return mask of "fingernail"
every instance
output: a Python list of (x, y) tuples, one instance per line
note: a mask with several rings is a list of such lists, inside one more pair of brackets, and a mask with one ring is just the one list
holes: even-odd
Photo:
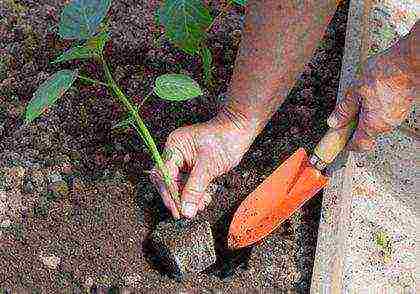
[(184, 201), (182, 204), (182, 214), (189, 218), (193, 217), (194, 213), (195, 213), (196, 205), (195, 203), (187, 202)]
[(329, 115), (331, 116), (327, 119), (327, 123), (331, 128), (335, 128), (337, 126), (338, 122), (338, 120), (336, 116), (334, 115)]

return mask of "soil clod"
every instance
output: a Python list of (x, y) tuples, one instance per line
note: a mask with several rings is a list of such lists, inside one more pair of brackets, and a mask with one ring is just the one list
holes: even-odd
[(156, 252), (159, 256), (160, 262), (164, 265), (171, 275), (177, 279), (183, 279), (203, 271), (216, 262), (216, 258), (214, 246), (214, 240), (209, 222), (205, 220), (190, 220), (186, 219), (176, 220), (171, 219), (160, 223), (152, 234), (152, 245), (156, 250)]

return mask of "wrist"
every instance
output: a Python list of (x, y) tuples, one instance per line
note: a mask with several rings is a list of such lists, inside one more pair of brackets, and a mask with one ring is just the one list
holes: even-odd
[(240, 111), (233, 109), (228, 105), (223, 105), (216, 115), (213, 119), (214, 121), (227, 127), (232, 127), (242, 132), (246, 130), (246, 131), (254, 140), (256, 136), (257, 137), (260, 132), (258, 125), (255, 120), (246, 115)]
[(399, 54), (403, 62), (407, 67), (410, 76), (412, 76), (419, 73), (420, 69), (420, 47), (418, 43), (420, 42), (420, 20), (412, 28), (409, 34), (403, 38), (396, 44), (396, 48), (397, 54)]
[[(241, 127), (249, 130), (253, 135), (258, 136), (265, 127), (267, 123), (283, 102), (284, 100), (283, 96), (277, 95), (267, 92), (266, 96), (262, 96), (251, 99), (247, 99), (244, 93), (236, 93), (237, 95), (232, 95), (227, 103), (224, 104), (219, 111), (218, 116), (233, 121)], [(284, 91), (286, 94), (287, 85), (283, 85)], [(273, 97), (270, 99), (263, 97)]]
[(408, 62), (410, 66), (413, 73), (415, 74), (419, 74), (420, 70), (420, 44), (419, 46), (420, 38), (420, 21), (416, 21), (418, 22), (413, 26), (407, 39), (408, 53)]

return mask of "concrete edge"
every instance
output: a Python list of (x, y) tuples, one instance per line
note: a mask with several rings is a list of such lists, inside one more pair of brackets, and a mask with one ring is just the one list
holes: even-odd
[[(332, 186), (328, 186), (324, 189), (324, 197), (322, 207), (322, 212), (319, 226), (317, 243), (311, 285), (311, 293), (341, 293), (343, 286), (342, 278), (343, 274), (345, 242), (345, 231), (338, 229), (348, 221), (351, 203), (350, 193), (351, 189), (351, 168), (347, 165), (351, 164), (351, 153), (343, 151), (329, 168), (326, 173), (330, 176), (330, 182), (335, 184)], [(342, 64), (339, 87), (337, 95), (337, 102), (343, 99), (345, 91), (349, 86), (357, 72), (357, 66), (361, 59), (362, 51), (363, 29), (363, 16), (365, 12), (364, 0), (351, 0), (349, 8), (345, 41), (345, 47)], [(336, 191), (347, 191), (349, 195), (336, 194)]]

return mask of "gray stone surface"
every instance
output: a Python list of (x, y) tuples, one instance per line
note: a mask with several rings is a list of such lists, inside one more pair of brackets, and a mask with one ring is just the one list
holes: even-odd
[[(418, 220), (418, 212), (417, 195), (419, 195), (418, 172), (418, 151), (419, 144), (418, 127), (416, 123), (416, 104), (407, 122), (392, 133), (380, 136), (377, 140), (377, 147), (371, 152), (362, 154), (343, 152), (340, 157), (328, 171), (330, 177), (330, 184), (324, 191), (323, 205), (318, 235), (317, 248), (312, 278), (311, 293), (416, 293), (416, 277), (416, 224)], [(364, 42), (369, 42), (363, 28), (365, 1), (359, 0), (351, 0), (348, 27), (338, 100), (342, 97), (344, 91), (356, 73), (356, 68), (362, 56), (367, 56)], [(413, 13), (402, 26), (406, 28), (418, 18), (418, 10), (409, 10)], [(383, 1), (385, 8), (398, 7), (398, 1)], [(404, 8), (400, 2), (400, 9), (411, 9), (412, 1), (407, 1)], [(394, 31), (407, 32), (407, 28)], [(389, 38), (388, 46), (393, 38)]]

